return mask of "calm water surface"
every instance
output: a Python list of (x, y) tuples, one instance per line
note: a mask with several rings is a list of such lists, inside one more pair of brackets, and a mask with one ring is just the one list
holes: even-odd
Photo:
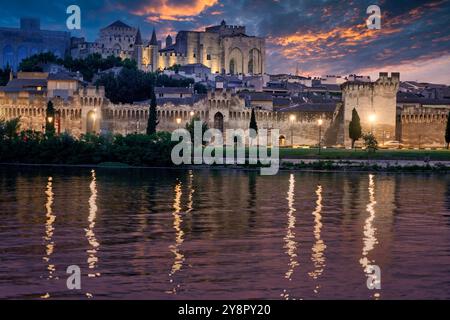
[[(425, 298), (450, 299), (450, 175), (309, 173), (281, 173), (275, 177), (262, 177), (255, 172), (221, 171), (107, 170), (3, 167), (0, 171), (0, 298), (53, 299), (266, 299), (402, 299)], [(66, 285), (66, 267), (77, 264), (82, 270), (82, 291), (68, 291)], [(369, 290), (366, 285), (368, 264), (381, 267), (381, 290)]]

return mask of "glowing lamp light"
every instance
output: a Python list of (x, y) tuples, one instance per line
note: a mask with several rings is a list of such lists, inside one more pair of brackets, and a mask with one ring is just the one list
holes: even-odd
[(177, 118), (176, 121), (176, 122), (178, 125), (181, 124), (181, 120), (182, 122), (181, 118)]
[(48, 122), (51, 123), (53, 122), (53, 116), (52, 118), (51, 116), (47, 118)]
[(290, 121), (293, 122), (296, 120), (296, 116), (295, 115), (291, 115), (290, 117)]
[(372, 124), (376, 122), (376, 116), (375, 114), (371, 114), (369, 117), (369, 122)]
[(323, 120), (321, 119), (318, 120), (318, 125), (321, 126), (323, 125)]
[(191, 110), (190, 115), (192, 118), (195, 114), (195, 112), (193, 111), (192, 112)]

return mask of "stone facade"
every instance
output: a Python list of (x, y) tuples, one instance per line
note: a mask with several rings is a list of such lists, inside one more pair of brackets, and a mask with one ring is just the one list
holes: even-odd
[(344, 142), (346, 147), (351, 146), (351, 141), (348, 130), (349, 124), (352, 118), (352, 110), (355, 108), (360, 118), (363, 132), (372, 132), (379, 142), (381, 140), (392, 141), (396, 140), (396, 115), (397, 111), (396, 104), (396, 98), (400, 82), (400, 73), (392, 73), (390, 78), (388, 73), (382, 72), (376, 82), (351, 81), (347, 82), (342, 85), (342, 97), (344, 108), (344, 126), (345, 130), (344, 135)]
[(166, 46), (162, 49), (154, 31), (151, 38), (148, 42), (142, 40), (140, 30), (129, 26), (122, 22), (118, 21), (100, 31), (99, 39), (93, 43), (86, 42), (82, 39), (73, 39), (71, 53), (74, 58), (85, 58), (90, 54), (97, 53), (105, 57), (112, 55), (136, 60), (139, 68), (145, 71), (152, 71), (163, 70), (174, 65), (187, 65), (200, 64), (210, 69), (212, 73), (239, 74), (264, 74), (266, 69), (265, 39), (247, 35), (245, 27), (227, 25), (224, 20), (221, 25), (207, 28), (203, 32), (193, 31), (180, 31), (177, 35), (174, 44), (171, 37), (166, 37)]
[(62, 58), (69, 52), (70, 44), (70, 32), (41, 30), (39, 19), (22, 18), (20, 22), (20, 28), (0, 28), (0, 69), (9, 65), (13, 70), (17, 70), (20, 63), (23, 59), (38, 53), (52, 52), (58, 57)]
[[(381, 81), (353, 88), (345, 85), (344, 102), (301, 104), (295, 104), (281, 108), (268, 110), (261, 106), (254, 106), (259, 129), (279, 129), (279, 141), (281, 146), (316, 146), (319, 142), (319, 134), (323, 146), (346, 146), (348, 142), (348, 111), (356, 107), (362, 120), (372, 112), (376, 111), (377, 121), (374, 126), (383, 128), (385, 133), (373, 128), (381, 145), (390, 141), (399, 141), (404, 147), (415, 148), (443, 147), (445, 129), (450, 109), (450, 101), (430, 100), (420, 102), (415, 101), (396, 101), (396, 96), (388, 98), (390, 94), (396, 90), (398, 77), (381, 77)], [(107, 134), (112, 133), (126, 134), (146, 132), (149, 110), (149, 103), (128, 105), (120, 104), (112, 104), (105, 96), (104, 88), (85, 87), (78, 81), (59, 74), (53, 75), (42, 73), (19, 73), (18, 78), (13, 80), (5, 87), (0, 87), (0, 118), (10, 119), (21, 116), (21, 129), (40, 131), (44, 130), (46, 105), (50, 99), (58, 112), (55, 121), (57, 133), (67, 132), (78, 137), (86, 132)], [(251, 108), (247, 106), (245, 98), (229, 89), (216, 89), (197, 100), (190, 96), (192, 92), (188, 87), (181, 91), (164, 88), (158, 88), (163, 93), (167, 91), (170, 97), (158, 97), (157, 115), (160, 122), (158, 130), (171, 131), (185, 126), (195, 114), (210, 127), (224, 131), (228, 129), (248, 129), (251, 115)], [(186, 92), (188, 98), (172, 97), (173, 90), (178, 97), (180, 92)], [(363, 123), (364, 132), (372, 129), (367, 122)], [(391, 113), (393, 103), (395, 112)]]
[(413, 148), (442, 148), (445, 144), (445, 132), (449, 114), (450, 114), (450, 101), (429, 100), (429, 99), (422, 102), (398, 102), (397, 107), (397, 115), (398, 138), (399, 142), (405, 146)]
[(231, 74), (265, 74), (265, 39), (247, 35), (245, 27), (241, 26), (233, 26), (227, 25), (224, 20), (220, 25), (206, 28), (204, 32), (190, 31), (180, 31), (176, 37), (176, 42), (159, 51), (158, 69), (162, 69), (170, 67), (177, 63), (182, 65), (199, 63), (204, 65), (211, 69), (212, 73)]

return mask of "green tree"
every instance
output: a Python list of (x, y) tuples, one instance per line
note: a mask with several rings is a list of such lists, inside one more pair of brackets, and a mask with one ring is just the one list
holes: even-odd
[(367, 133), (362, 136), (364, 141), (364, 145), (369, 152), (375, 152), (377, 149), (378, 151), (378, 142), (376, 138), (373, 134), (374, 133)]
[(52, 101), (49, 101), (47, 105), (46, 112), (46, 118), (45, 120), (46, 124), (45, 129), (46, 135), (51, 136), (53, 136), (55, 133), (55, 117), (56, 113)]
[(355, 142), (361, 138), (362, 136), (362, 129), (359, 116), (355, 108), (354, 108), (352, 112), (352, 119), (349, 125), (349, 136), (352, 141), (352, 148), (354, 148), (355, 144)]
[(252, 109), (251, 117), (250, 122), (249, 129), (251, 129), (250, 133), (250, 137), (251, 139), (255, 139), (257, 136), (258, 131), (258, 127), (256, 119), (256, 114), (254, 109)]
[(202, 124), (202, 131), (201, 135), (202, 139), (202, 145), (204, 145), (203, 138), (204, 135), (207, 130), (209, 129), (207, 123), (201, 120), (199, 116), (194, 116), (189, 123), (186, 124), (186, 129), (190, 134), (192, 141), (193, 144), (194, 142), (195, 132), (195, 122), (201, 122)]
[(152, 135), (156, 133), (156, 129), (159, 123), (159, 122), (157, 118), (157, 104), (155, 92), (154, 88), (152, 88), (151, 99), (151, 101), (149, 111), (149, 115), (147, 129), (147, 135)]
[(20, 129), (20, 117), (9, 120), (0, 119), (0, 140), (6, 139), (11, 140), (12, 140), (18, 137), (18, 133)]
[(11, 68), (8, 66), (6, 66), (5, 69), (1, 69), (0, 67), (0, 86), (6, 86), (8, 83), (10, 78)]
[(445, 140), (447, 145), (446, 148), (449, 149), (450, 139), (450, 111), (447, 119), (447, 123), (445, 135)]
[(198, 94), (207, 94), (208, 89), (207, 88), (206, 86), (200, 83), (195, 83), (194, 86), (194, 91)]
[(45, 53), (36, 54), (29, 57), (23, 60), (22, 61), (19, 66), (19, 70), (21, 71), (28, 72), (41, 72), (43, 71), (42, 66), (44, 64), (52, 63), (56, 63), (62, 65), (64, 61), (63, 60), (56, 57), (53, 53), (49, 52), (45, 52)]

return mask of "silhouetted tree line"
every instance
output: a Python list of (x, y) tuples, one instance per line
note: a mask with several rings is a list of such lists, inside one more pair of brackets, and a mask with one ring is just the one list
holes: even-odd
[(171, 152), (176, 142), (172, 142), (170, 133), (160, 132), (150, 135), (131, 134), (126, 136), (118, 135), (100, 135), (86, 134), (77, 139), (68, 134), (55, 135), (53, 130), (46, 134), (33, 131), (19, 131), (20, 123), (19, 118), (8, 121), (0, 120), (0, 162), (7, 163), (57, 164), (68, 164), (72, 165), (110, 163), (121, 163), (134, 166), (171, 166)]

